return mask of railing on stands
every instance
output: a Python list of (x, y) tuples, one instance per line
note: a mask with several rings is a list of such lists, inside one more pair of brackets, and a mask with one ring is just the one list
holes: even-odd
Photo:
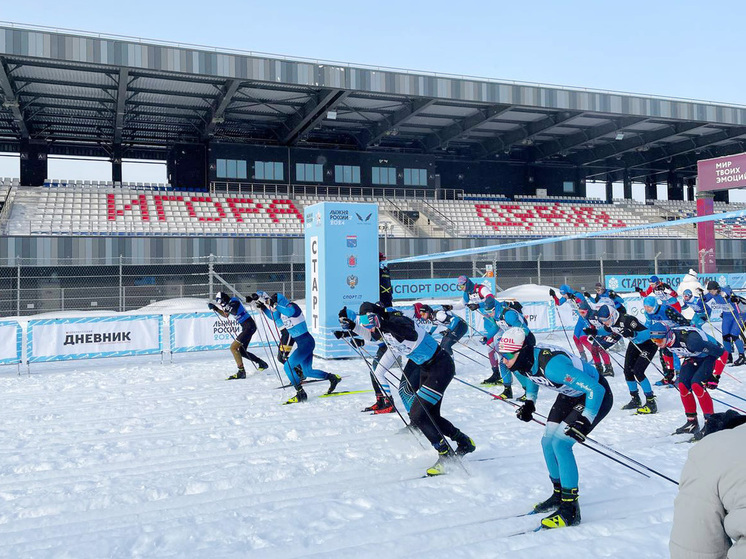
[(276, 184), (227, 181), (215, 181), (210, 183), (210, 193), (235, 193), (243, 195), (253, 195), (312, 196), (316, 197), (339, 196), (376, 199), (387, 198), (408, 198), (442, 200), (463, 200), (465, 195), (463, 189), (426, 189), (404, 188), (370, 187), (342, 186), (316, 185)]
[(7, 223), (9, 219), (12, 206), (12, 199), (14, 195), (16, 186), (11, 186), (3, 197), (2, 199), (2, 203), (0, 203), (0, 234), (6, 235)]

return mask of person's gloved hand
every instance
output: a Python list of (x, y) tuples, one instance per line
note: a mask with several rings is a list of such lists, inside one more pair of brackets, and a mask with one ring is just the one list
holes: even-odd
[(351, 320), (345, 315), (344, 317), (340, 317), (339, 320), (341, 326), (343, 330), (353, 330), (355, 327), (355, 322)]
[(445, 305), (441, 305), (443, 311), (449, 311), (453, 309), (453, 307), (452, 305), (444, 304)]
[(467, 306), (470, 310), (474, 311), (478, 310), (479, 306), (479, 303), (468, 303)]
[(489, 343), (489, 339), (487, 337), (483, 337), (479, 340), (482, 345), (486, 345)]
[(516, 409), (516, 414), (517, 418), (524, 422), (528, 422), (532, 421), (533, 417), (533, 413), (535, 410), (535, 403), (531, 400), (527, 400), (523, 405)]
[(554, 299), (556, 299), (557, 298), (556, 293), (553, 289), (549, 289), (549, 295)]
[(251, 302), (259, 300), (259, 295), (256, 293), (252, 293), (246, 297), (246, 302)]
[(590, 293), (586, 291), (587, 292), (583, 292), (583, 294), (586, 298), (590, 299), (591, 298), (591, 294)]
[(261, 311), (263, 311), (267, 308), (266, 307), (262, 302), (257, 300), (255, 303), (257, 309)]
[(584, 442), (591, 429), (591, 423), (585, 416), (581, 415), (574, 422), (566, 427), (565, 434), (579, 442)]
[(211, 302), (207, 304), (208, 308), (213, 311), (217, 311), (219, 310), (217, 306), (213, 303)]
[(635, 286), (635, 290), (638, 294), (642, 294), (643, 293), (643, 289), (638, 286)]
[(713, 390), (717, 389), (719, 383), (720, 377), (720, 375), (716, 375), (714, 374), (710, 376), (710, 378), (706, 383), (706, 387), (711, 390)]
[(278, 349), (278, 353), (277, 358), (280, 363), (284, 364), (287, 360), (292, 349), (292, 346), (286, 345), (280, 345)]

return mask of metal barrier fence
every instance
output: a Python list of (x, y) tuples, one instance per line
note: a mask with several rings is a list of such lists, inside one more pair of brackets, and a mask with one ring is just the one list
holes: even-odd
[[(291, 262), (267, 264), (255, 261), (228, 261), (214, 256), (205, 258), (190, 258), (181, 263), (171, 261), (153, 265), (130, 264), (126, 258), (120, 258), (119, 265), (83, 266), (72, 261), (66, 266), (35, 266), (31, 263), (0, 267), (0, 316), (21, 316), (56, 311), (102, 310), (125, 311), (137, 309), (159, 301), (186, 297), (210, 300), (216, 291), (224, 290), (223, 281), (244, 295), (260, 289), (270, 292), (281, 291), (292, 299), (305, 298), (305, 267), (303, 263)], [(447, 260), (391, 265), (392, 279), (407, 279), (453, 277), (463, 274), (474, 276), (484, 275), (492, 266), (499, 290), (530, 283), (554, 286), (567, 283), (578, 289), (589, 290), (606, 274), (637, 274), (668, 273), (685, 275), (690, 268), (697, 268), (696, 263), (664, 260), (634, 260), (546, 261), (539, 257), (534, 260), (513, 261), (505, 259)], [(738, 261), (718, 260), (720, 272), (743, 272), (742, 263)]]

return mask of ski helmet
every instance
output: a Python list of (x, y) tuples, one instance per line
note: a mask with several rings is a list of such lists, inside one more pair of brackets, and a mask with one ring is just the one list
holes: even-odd
[(381, 252), (379, 252), (379, 262), (385, 261), (386, 260), (386, 256)]
[(658, 299), (654, 296), (653, 295), (649, 295), (644, 298), (643, 302), (643, 306), (647, 309), (647, 308), (651, 308), (655, 310), (657, 310), (659, 303)]
[(215, 299), (217, 304), (227, 304), (230, 300), (230, 296), (227, 294), (221, 291), (222, 292), (217, 292)]
[(714, 290), (718, 290), (721, 288), (720, 287), (717, 281), (711, 280), (707, 282), (707, 286), (706, 287), (708, 291)]
[(560, 286), (560, 293), (563, 295), (572, 294), (573, 292), (572, 288), (568, 285), (564, 284)]
[(377, 315), (382, 317), (385, 312), (385, 308), (377, 304), (369, 302), (363, 302), (360, 307), (358, 314), (361, 316), (369, 313), (373, 313)]
[(661, 322), (654, 322), (649, 329), (650, 335), (650, 340), (668, 340), (672, 333), (670, 328), (665, 324)]
[(582, 316), (585, 316), (591, 309), (588, 303), (584, 300), (579, 303), (578, 304), (578, 311), (586, 314), (582, 314)]
[(651, 275), (649, 278), (649, 282), (655, 284), (659, 283), (660, 281), (659, 277), (656, 275)]
[(485, 314), (492, 316), (496, 313), (496, 302), (494, 297), (490, 296), (485, 299), (483, 309)]
[(596, 312), (597, 318), (602, 322), (608, 324), (614, 324), (618, 319), (619, 315), (618, 311), (614, 308), (608, 305), (602, 305)]
[(693, 296), (693, 294), (691, 290), (689, 289), (685, 289), (682, 294), (684, 299), (687, 301), (691, 299)]
[(511, 327), (505, 331), (499, 341), (498, 348), (498, 352), (502, 354), (506, 357), (519, 351), (523, 347), (526, 338), (526, 334), (523, 328), (517, 327)]
[(597, 282), (594, 287), (594, 289), (600, 290), (602, 291), (605, 289), (603, 284), (601, 282)]

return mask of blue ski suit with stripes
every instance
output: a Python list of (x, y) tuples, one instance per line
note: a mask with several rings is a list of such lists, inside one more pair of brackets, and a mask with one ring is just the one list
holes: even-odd
[(540, 385), (559, 393), (548, 415), (544, 434), (541, 441), (543, 452), (549, 475), (553, 482), (559, 482), (563, 488), (577, 488), (579, 475), (572, 447), (578, 441), (565, 434), (565, 428), (572, 423), (581, 415), (588, 419), (593, 429), (608, 414), (613, 404), (613, 397), (606, 379), (590, 364), (582, 362), (577, 356), (569, 355), (565, 350), (546, 345), (538, 346), (524, 345), (511, 369), (525, 375), (529, 381), (527, 388), (527, 400), (536, 401)]

